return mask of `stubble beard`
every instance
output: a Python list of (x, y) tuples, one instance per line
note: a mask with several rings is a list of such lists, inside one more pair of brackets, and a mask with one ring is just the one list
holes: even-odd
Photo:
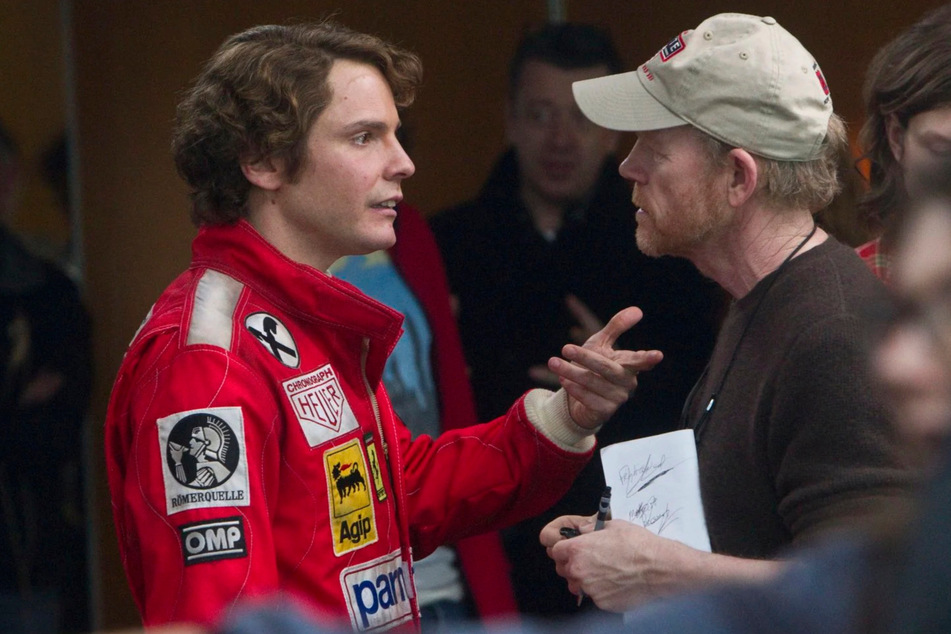
[[(651, 257), (658, 257), (666, 255), (685, 257), (712, 234), (725, 225), (729, 216), (729, 208), (725, 201), (716, 201), (700, 187), (692, 187), (675, 206), (675, 211), (664, 216), (662, 222), (658, 223), (658, 218), (648, 212), (642, 212), (637, 217), (636, 243), (641, 252)], [(637, 207), (641, 208), (639, 192), (635, 184), (632, 200)]]
[(666, 254), (660, 252), (653, 235), (645, 228), (644, 223), (649, 221), (645, 213), (637, 217), (637, 226), (635, 236), (637, 245), (639, 250), (646, 255), (652, 257), (659, 257)]

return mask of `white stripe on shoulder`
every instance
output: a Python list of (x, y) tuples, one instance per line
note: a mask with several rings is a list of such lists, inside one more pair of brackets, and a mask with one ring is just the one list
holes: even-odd
[(230, 349), (233, 331), (233, 315), (243, 287), (242, 283), (218, 271), (208, 270), (202, 274), (196, 289), (186, 345), (207, 344), (218, 346), (227, 350)]

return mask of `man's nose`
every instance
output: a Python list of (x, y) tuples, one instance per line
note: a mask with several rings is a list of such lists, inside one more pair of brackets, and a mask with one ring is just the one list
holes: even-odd
[(624, 160), (620, 164), (618, 170), (619, 174), (625, 179), (631, 182), (640, 183), (646, 182), (646, 175), (640, 164), (639, 160), (635, 153), (636, 149), (636, 145)]
[(391, 163), (389, 178), (401, 180), (412, 176), (415, 172), (415, 165), (401, 144), (397, 141), (395, 144), (394, 152)]

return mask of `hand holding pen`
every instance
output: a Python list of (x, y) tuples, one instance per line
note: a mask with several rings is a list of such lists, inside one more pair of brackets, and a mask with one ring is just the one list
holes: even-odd
[[(583, 592), (603, 611), (624, 612), (651, 600), (685, 590), (699, 579), (693, 576), (725, 561), (733, 562), (738, 560), (696, 550), (676, 540), (657, 535), (647, 528), (621, 518), (611, 518), (606, 499), (598, 512), (602, 517), (566, 515), (555, 518), (540, 531), (539, 540), (554, 563), (556, 572), (567, 581), (569, 591), (577, 596)], [(759, 561), (754, 572), (755, 579), (776, 574), (782, 565), (774, 561)], [(717, 567), (718, 575), (723, 568)]]
[[(609, 518), (610, 512), (611, 486), (607, 486), (601, 496), (595, 522), (594, 531), (599, 531), (603, 529), (605, 521)], [(577, 528), (569, 527), (561, 527), (560, 532), (562, 537), (569, 538), (577, 536), (581, 534)], [(579, 590), (577, 605), (580, 607), (585, 596), (583, 591)]]
[(611, 486), (606, 486), (599, 503), (599, 506), (594, 529), (596, 531), (603, 529), (605, 521), (609, 518), (610, 512), (611, 490)]

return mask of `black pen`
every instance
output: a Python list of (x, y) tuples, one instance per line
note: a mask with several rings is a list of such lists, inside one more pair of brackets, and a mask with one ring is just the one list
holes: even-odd
[[(606, 486), (600, 500), (594, 528), (594, 532), (603, 529), (605, 521), (607, 520), (610, 513), (611, 486)], [(585, 596), (583, 591), (579, 591), (577, 602), (577, 606), (580, 607)]]
[(596, 531), (601, 530), (610, 513), (611, 488), (610, 486), (606, 486), (599, 503), (599, 506), (594, 529)]

